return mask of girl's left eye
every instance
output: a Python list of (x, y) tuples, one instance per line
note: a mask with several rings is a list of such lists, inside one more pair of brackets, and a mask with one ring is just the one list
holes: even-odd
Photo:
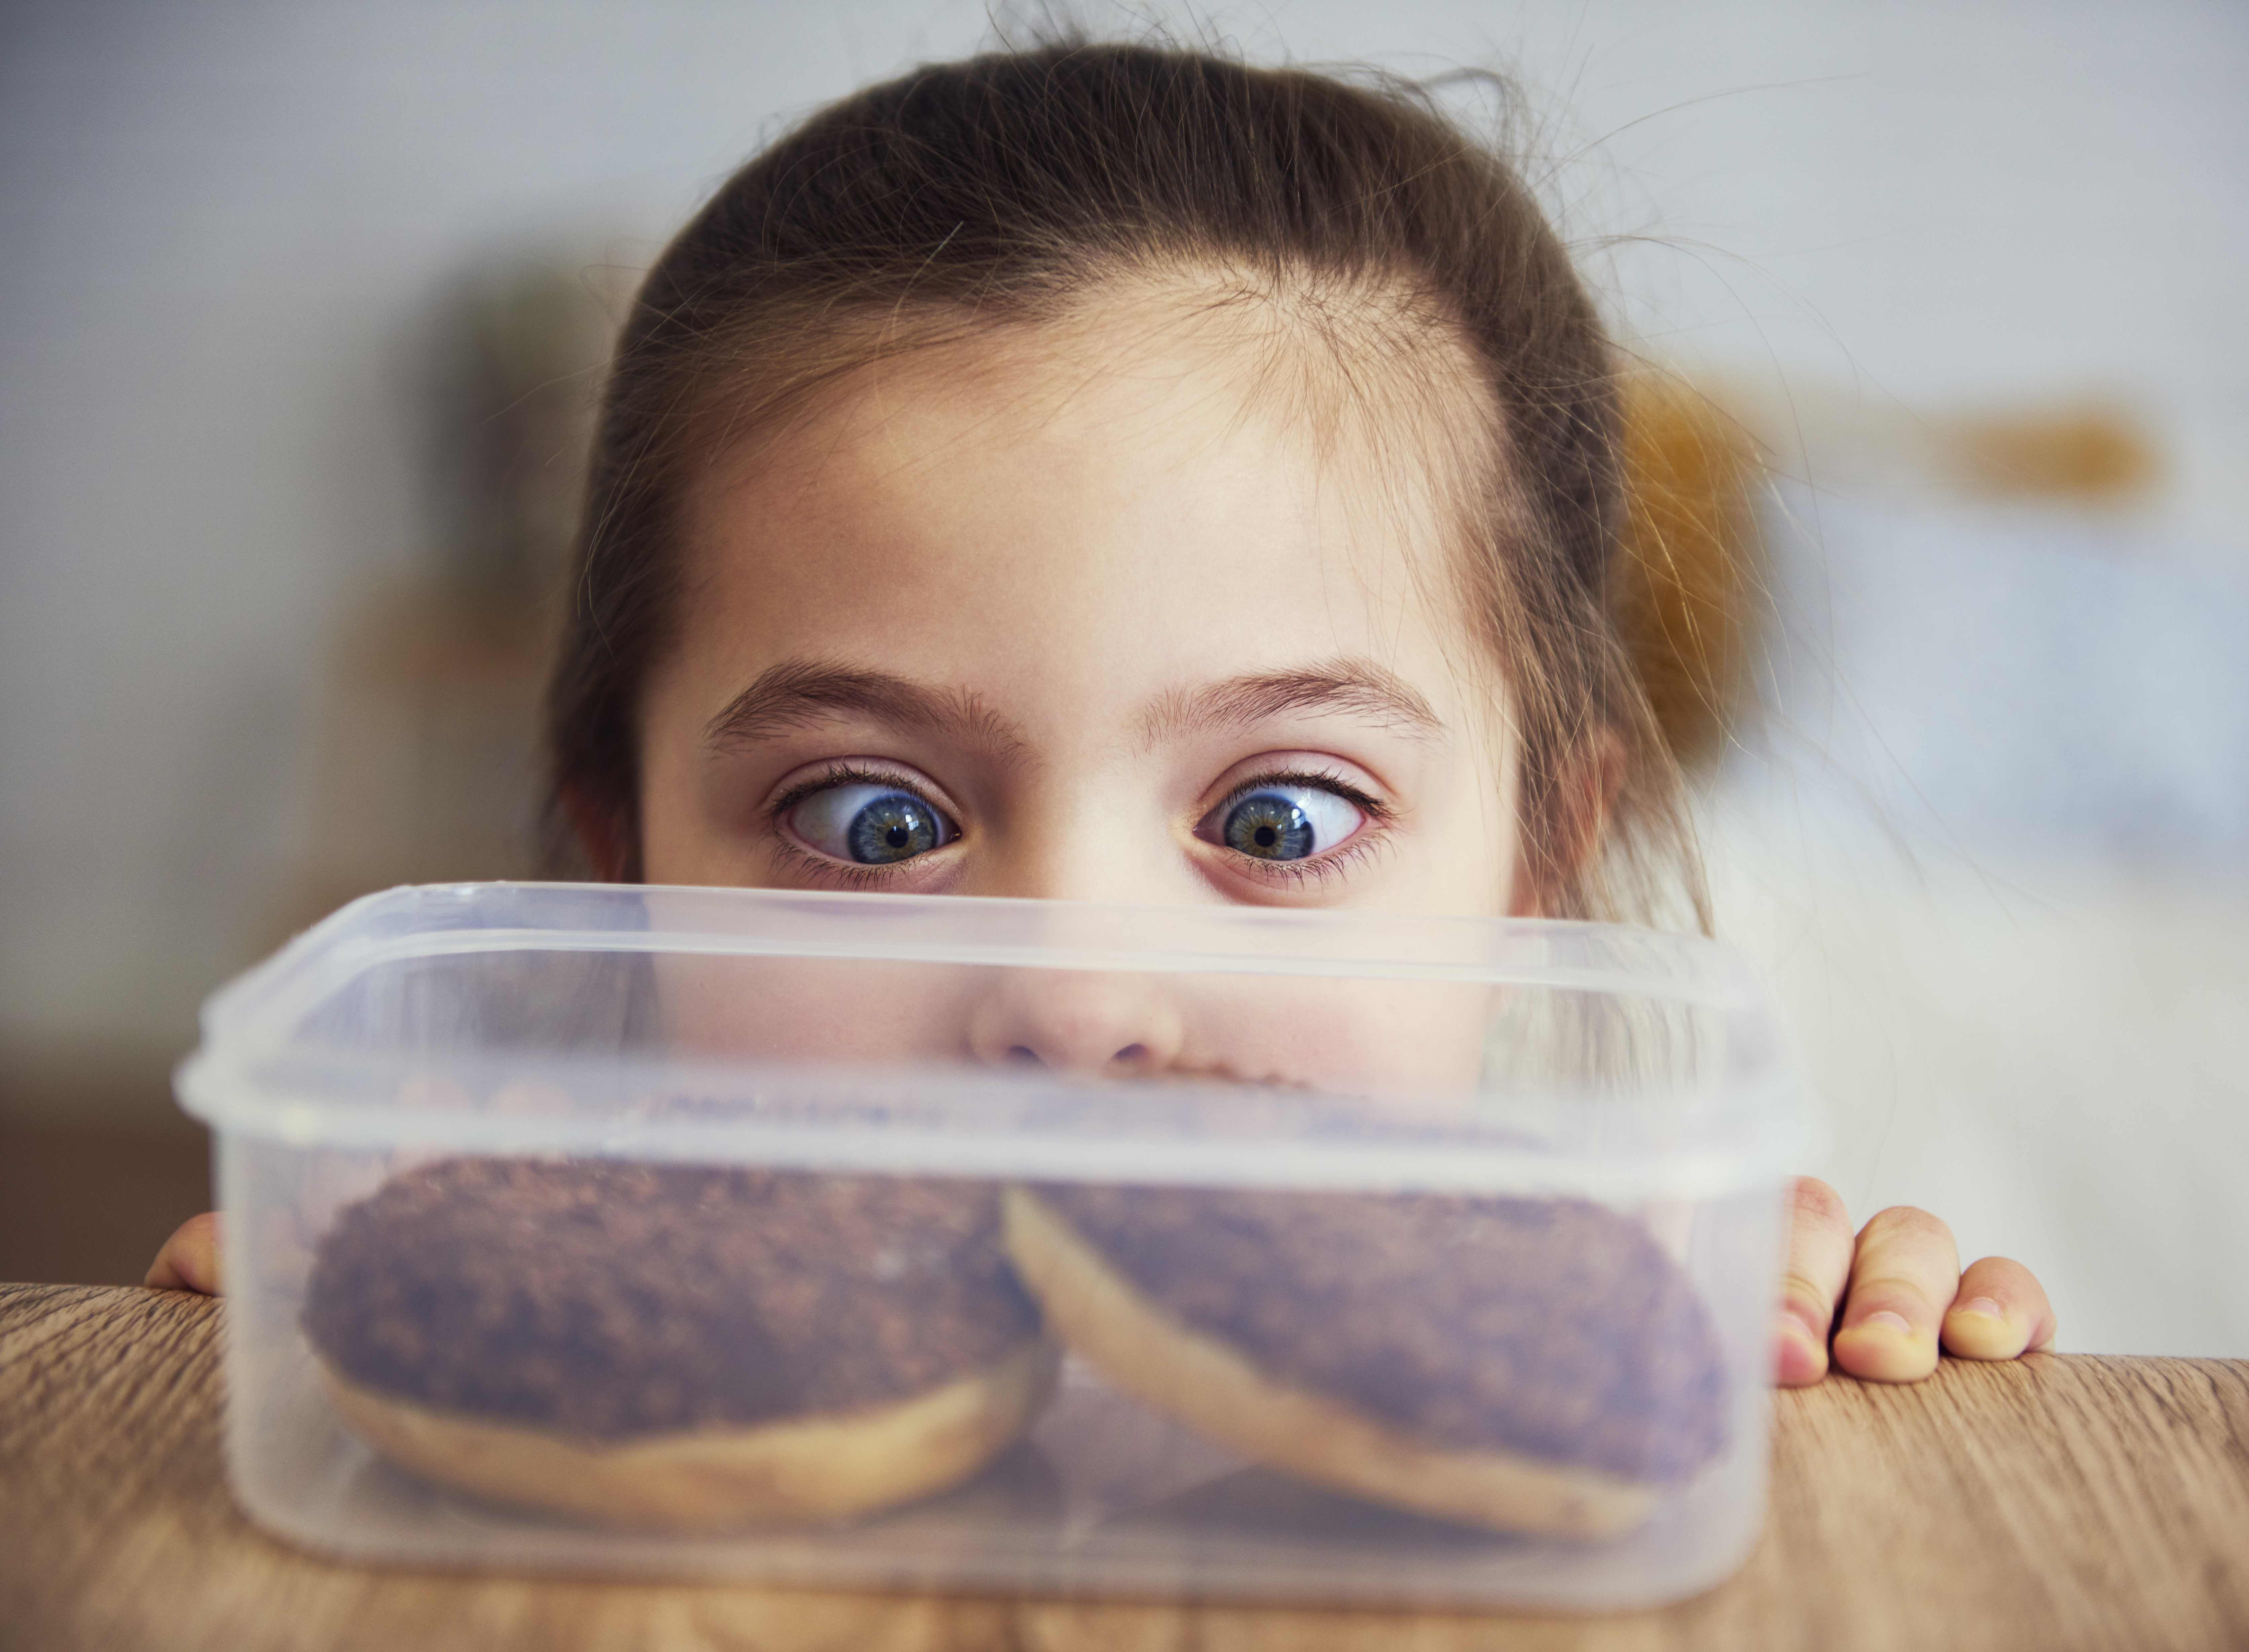
[(1350, 838), (1365, 822), (1365, 812), (1343, 795), (1322, 786), (1274, 783), (1261, 785), (1225, 802), (1203, 823), (1202, 834), (1246, 855), (1266, 861), (1294, 861), (1321, 853)]
[(957, 826), (925, 799), (895, 785), (850, 783), (826, 787), (793, 805), (787, 820), (798, 837), (824, 855), (863, 865), (886, 865), (905, 860), (949, 843), (959, 835)]

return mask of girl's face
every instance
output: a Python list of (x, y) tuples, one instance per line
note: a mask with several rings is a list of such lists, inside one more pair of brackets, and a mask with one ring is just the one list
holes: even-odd
[(780, 435), (736, 449), (684, 501), (686, 574), (677, 645), (649, 685), (642, 726), (643, 870), (650, 882), (1501, 914), (1523, 906), (1510, 739), (1453, 602), (1440, 486), (1407, 438), (1383, 444), (1319, 390), (1312, 358), (1240, 341), (1240, 323), (1119, 298), (1078, 322), (930, 351), (856, 376)]

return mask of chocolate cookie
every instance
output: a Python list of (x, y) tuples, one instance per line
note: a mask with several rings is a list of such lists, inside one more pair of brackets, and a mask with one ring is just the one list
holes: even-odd
[(1001, 1251), (996, 1196), (973, 1184), (889, 1177), (838, 1177), (680, 1164), (459, 1159), (409, 1172), (344, 1212), (320, 1245), (303, 1320), (344, 1417), (378, 1449), (433, 1479), (510, 1500), (629, 1523), (691, 1528), (849, 1515), (925, 1494), (972, 1472), (1025, 1426), (1050, 1383), (1055, 1356)]
[(1640, 1224), (1588, 1202), (1054, 1184), (1009, 1194), (1008, 1246), (1059, 1335), (1128, 1389), (1235, 1450), (1317, 1481), (1420, 1511), (1504, 1528), (1602, 1537), (1637, 1525), (1662, 1491), (1714, 1461), (1727, 1443), (1730, 1402), (1723, 1360), (1709, 1320), (1686, 1278)]

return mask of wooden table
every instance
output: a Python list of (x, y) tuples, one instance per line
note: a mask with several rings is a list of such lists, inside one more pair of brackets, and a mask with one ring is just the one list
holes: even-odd
[(1344, 1649), (1541, 1649), (2207, 1648), (2249, 1646), (2249, 1361), (2045, 1355), (2000, 1367), (1949, 1361), (1932, 1381), (1902, 1389), (1839, 1380), (1778, 1398), (1773, 1503), (1764, 1543), (1742, 1574), (1704, 1596), (1661, 1611), (1597, 1618), (1305, 1610), (1189, 1604), (836, 1594), (743, 1587), (666, 1586), (385, 1572), (333, 1565), (293, 1551), (248, 1527), (225, 1491), (219, 1457), (221, 1304), (178, 1293), (106, 1287), (0, 1285), (0, 1647), (252, 1651), (264, 1648), (720, 1649), (879, 1652), (1009, 1648), (1040, 1652), (1324, 1652)]

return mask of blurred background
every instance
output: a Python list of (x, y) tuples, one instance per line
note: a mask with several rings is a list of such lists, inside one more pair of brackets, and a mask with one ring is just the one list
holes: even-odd
[[(1692, 632), (1675, 720), (1692, 758), (1720, 929), (1771, 971), (1834, 1119), (1830, 1176), (1858, 1214), (1921, 1203), (1953, 1222), (1965, 1254), (2017, 1254), (2050, 1284), (2067, 1349), (2249, 1356), (2249, 12), (2229, 3), (1843, 3), (1265, 0), (1255, 6), (1077, 8), (1097, 30), (1152, 20), (1274, 60), (1365, 59), (1415, 77), (1497, 67), (1525, 88), (1512, 128), (1627, 340), (1664, 378), (1640, 402), (1654, 626)], [(202, 1133), (171, 1109), (168, 1077), (210, 990), (344, 898), (391, 883), (522, 872), (532, 803), (531, 718), (604, 335), (664, 237), (731, 168), (789, 119), (872, 78), (978, 46), (1021, 14), (930, 0), (284, 3), (282, 0), (0, 4), (0, 1278), (136, 1280), (162, 1235), (209, 1197)]]

